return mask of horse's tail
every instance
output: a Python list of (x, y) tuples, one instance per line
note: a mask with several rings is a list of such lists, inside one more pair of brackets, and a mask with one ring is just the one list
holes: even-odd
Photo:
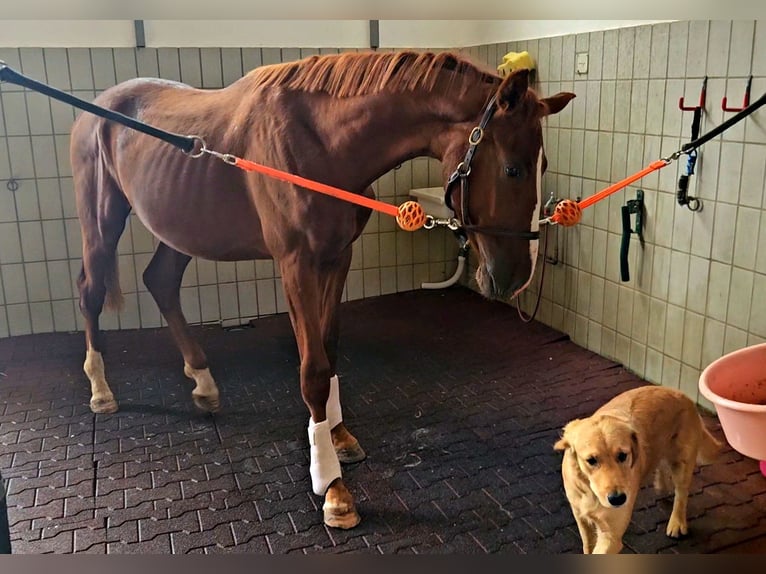
[(123, 309), (124, 302), (120, 286), (118, 267), (117, 244), (124, 229), (130, 206), (117, 181), (112, 164), (109, 144), (113, 138), (107, 133), (113, 126), (84, 113), (76, 119), (72, 129), (70, 151), (77, 209), (81, 225), (83, 244), (83, 267), (78, 283), (81, 293), (81, 303), (90, 307), (89, 313), (100, 312), (98, 297), (94, 298), (93, 293), (103, 292), (102, 302), (105, 309), (119, 311)]

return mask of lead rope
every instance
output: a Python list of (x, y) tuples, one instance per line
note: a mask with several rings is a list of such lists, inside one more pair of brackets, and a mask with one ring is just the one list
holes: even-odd
[(547, 258), (547, 252), (548, 236), (551, 230), (550, 226), (544, 233), (542, 256), (542, 268), (541, 270), (539, 287), (536, 302), (533, 311), (531, 315), (525, 315), (519, 305), (519, 297), (521, 293), (515, 299), (515, 305), (520, 319), (525, 323), (529, 323), (533, 321), (538, 311), (542, 296), (543, 287)]

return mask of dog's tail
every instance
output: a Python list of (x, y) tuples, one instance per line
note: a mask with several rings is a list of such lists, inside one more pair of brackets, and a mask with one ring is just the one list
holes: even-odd
[(701, 426), (701, 441), (698, 450), (697, 459), (697, 463), (701, 465), (713, 463), (717, 458), (723, 446), (723, 443), (717, 439), (709, 432), (701, 418), (700, 418), (699, 422)]

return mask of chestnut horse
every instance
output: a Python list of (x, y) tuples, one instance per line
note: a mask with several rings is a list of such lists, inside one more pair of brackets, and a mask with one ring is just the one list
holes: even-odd
[[(94, 103), (171, 132), (200, 135), (208, 147), (370, 197), (372, 182), (402, 162), (422, 155), (439, 159), (443, 164), (447, 197), (478, 253), (477, 283), (486, 298), (509, 298), (527, 286), (535, 269), (542, 174), (546, 167), (540, 120), (563, 109), (574, 95), (566, 92), (540, 99), (529, 87), (525, 69), (502, 78), (453, 53), (370, 52), (310, 57), (300, 61), (257, 68), (224, 89), (203, 90), (160, 79), (131, 79), (101, 93)], [(219, 408), (219, 393), (201, 346), (192, 338), (180, 304), (179, 292), (183, 274), (192, 257), (223, 261), (273, 259), (278, 263), (300, 358), (300, 389), (309, 413), (310, 472), (313, 492), (324, 497), (324, 522), (331, 527), (351, 528), (360, 521), (352, 496), (342, 480), (340, 463), (362, 460), (366, 454), (343, 424), (336, 371), (340, 300), (352, 257), (352, 246), (368, 220), (371, 210), (255, 173), (244, 172), (209, 155), (194, 159), (160, 140), (87, 113), (78, 116), (71, 134), (71, 161), (83, 241), (83, 266), (78, 282), (87, 346), (84, 370), (91, 383), (90, 409), (96, 413), (114, 413), (118, 406), (105, 378), (99, 317), (104, 305), (120, 303), (115, 250), (131, 208), (160, 243), (142, 278), (163, 315), (184, 359), (184, 373), (196, 383), (191, 395), (197, 407), (213, 412)]]

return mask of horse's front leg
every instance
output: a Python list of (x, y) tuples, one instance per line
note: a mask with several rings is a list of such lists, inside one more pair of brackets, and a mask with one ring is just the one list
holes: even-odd
[(328, 278), (326, 269), (319, 271), (310, 257), (295, 255), (281, 259), (280, 264), (281, 274), (290, 316), (301, 360), (300, 375), (302, 397), (310, 412), (308, 431), (311, 458), (310, 471), (313, 493), (326, 496), (323, 506), (324, 521), (328, 526), (347, 529), (356, 526), (361, 520), (355, 508), (353, 497), (343, 482), (340, 464), (333, 442), (328, 414), (328, 402), (332, 385), (330, 381), (331, 369), (322, 334), (322, 319), (323, 297)]
[(331, 377), (330, 382), (330, 392), (326, 407), (334, 447), (341, 463), (353, 463), (358, 462), (366, 458), (366, 454), (355, 437), (348, 430), (343, 422), (337, 366), (337, 353), (339, 334), (339, 311), (342, 294), (352, 257), (352, 250), (350, 246), (339, 258), (336, 265), (323, 282), (322, 305), (320, 321), (323, 341), (330, 368)]

